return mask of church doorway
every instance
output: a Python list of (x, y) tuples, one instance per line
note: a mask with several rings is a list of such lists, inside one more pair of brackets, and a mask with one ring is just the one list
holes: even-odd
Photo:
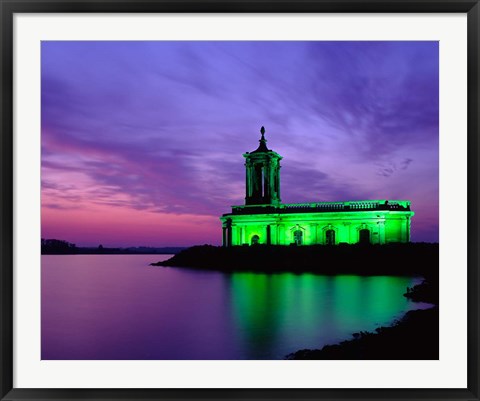
[(326, 231), (326, 242), (325, 240), (326, 245), (335, 245), (335, 231), (331, 229)]
[(253, 235), (251, 239), (251, 245), (258, 245), (260, 239), (258, 235)]
[(303, 241), (303, 232), (300, 230), (296, 230), (294, 233), (294, 243), (297, 245), (302, 245)]
[(359, 231), (359, 243), (364, 244), (370, 244), (370, 231), (367, 229), (363, 229)]

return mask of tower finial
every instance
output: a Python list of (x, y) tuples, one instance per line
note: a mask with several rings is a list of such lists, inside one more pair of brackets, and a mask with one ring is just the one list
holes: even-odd
[(264, 126), (262, 126), (260, 130), (261, 134), (260, 144), (261, 143), (265, 143), (266, 141), (265, 136), (264, 138), (265, 130)]
[(258, 148), (254, 151), (251, 153), (267, 152), (271, 151), (266, 146), (267, 141), (264, 136), (265, 132), (265, 128), (262, 126), (260, 130), (261, 134), (261, 138), (259, 141), (260, 144)]

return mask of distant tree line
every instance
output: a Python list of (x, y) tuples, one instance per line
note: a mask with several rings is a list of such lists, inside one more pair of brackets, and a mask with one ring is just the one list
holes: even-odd
[(53, 239), (45, 239), (41, 238), (41, 254), (73, 254), (78, 253), (78, 249), (75, 244), (63, 240)]
[(70, 243), (64, 240), (52, 239), (45, 239), (41, 238), (41, 255), (54, 254), (175, 254), (185, 249), (184, 247), (141, 247), (110, 248), (105, 247), (101, 244), (96, 247), (77, 247), (76, 244)]

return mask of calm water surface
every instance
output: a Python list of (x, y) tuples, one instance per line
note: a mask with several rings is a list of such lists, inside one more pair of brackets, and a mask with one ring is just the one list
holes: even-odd
[(328, 276), (284, 273), (274, 274), (238, 273), (229, 274), (212, 271), (200, 271), (183, 268), (150, 267), (149, 263), (166, 259), (170, 255), (43, 255), (42, 263), (42, 359), (282, 359), (289, 353), (306, 348), (320, 348), (324, 345), (351, 338), (352, 333), (390, 324), (409, 310), (429, 308), (429, 304), (411, 302), (402, 296), (407, 287), (419, 283), (421, 278), (390, 277), (384, 276), (365, 277), (350, 275)]

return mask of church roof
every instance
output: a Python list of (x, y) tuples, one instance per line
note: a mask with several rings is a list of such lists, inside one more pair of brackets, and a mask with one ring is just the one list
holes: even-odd
[(261, 205), (249, 205), (232, 206), (232, 212), (223, 215), (233, 215), (274, 214), (294, 214), (305, 213), (344, 212), (390, 211), (411, 211), (410, 205), (410, 201), (402, 200), (366, 200), (364, 201), (328, 202), (301, 203), (272, 205), (271, 204)]

